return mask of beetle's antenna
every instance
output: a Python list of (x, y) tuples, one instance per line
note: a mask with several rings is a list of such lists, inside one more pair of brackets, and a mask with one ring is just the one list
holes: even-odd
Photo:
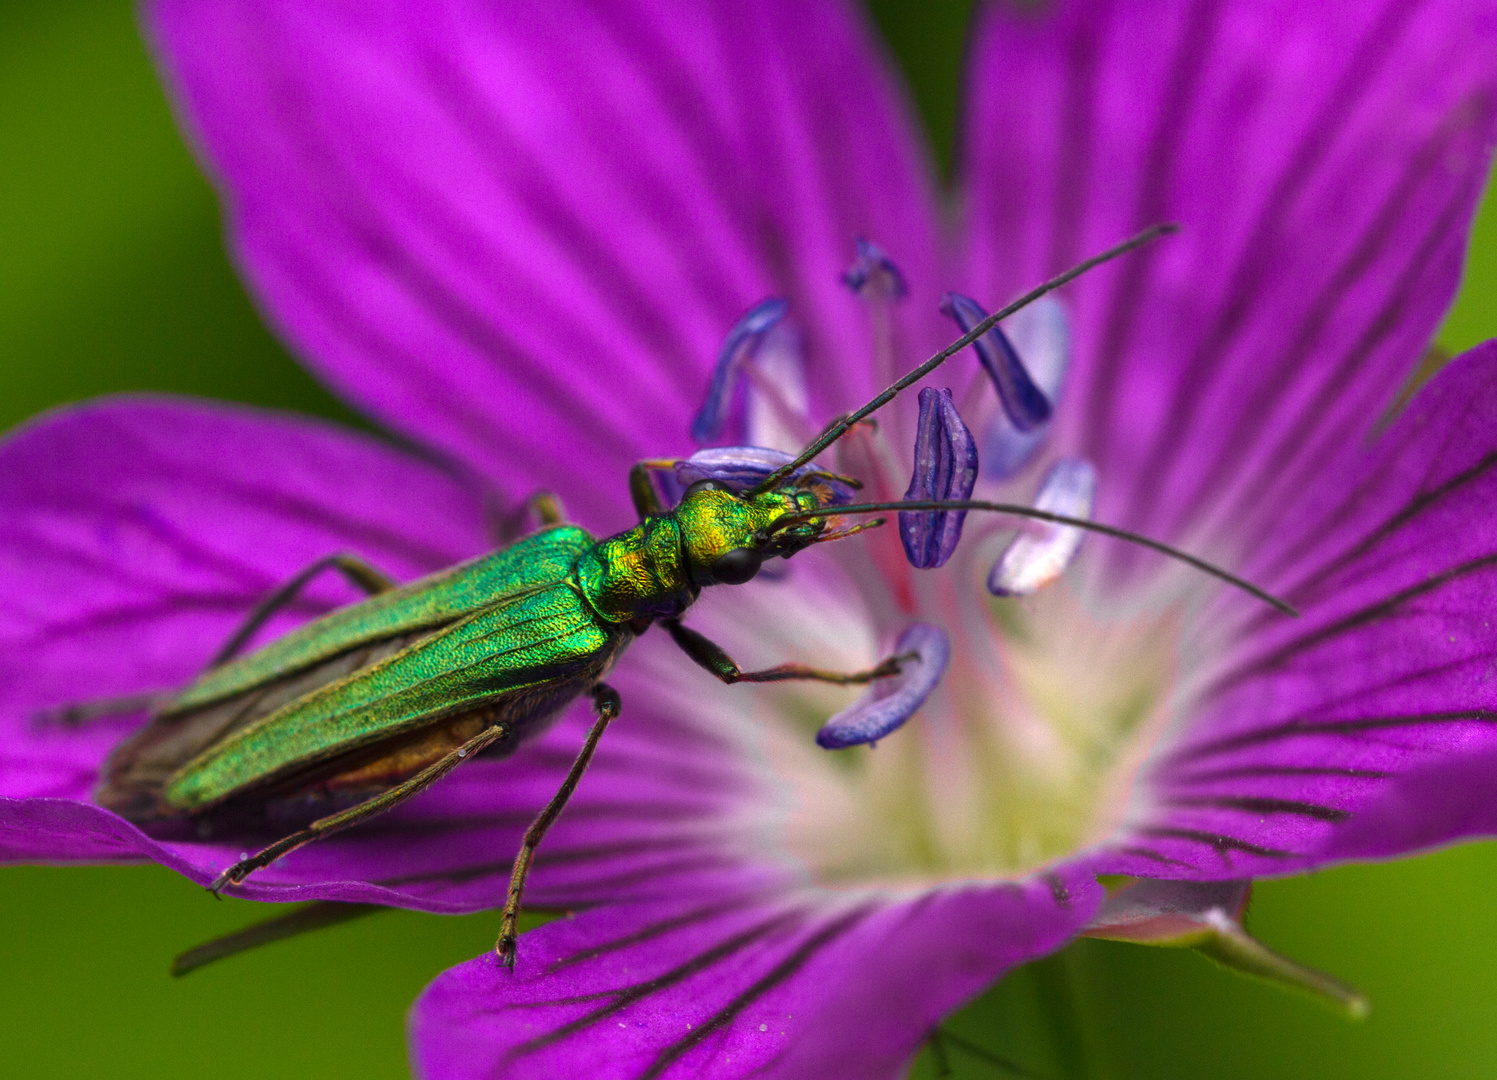
[(996, 324), (1042, 297), (1096, 267), (1164, 236), (1178, 231), (1178, 225), (1167, 223), (1154, 226), (1048, 280), (981, 321), (959, 339), (892, 384), (862, 407), (842, 417), (828, 427), (793, 460), (781, 466), (742, 495), (749, 497), (776, 489), (792, 472), (806, 464), (839, 439), (858, 422), (884, 406), (902, 391), (925, 377), (953, 356), (984, 335)]
[(1020, 504), (967, 500), (909, 500), (845, 505), (790, 513), (778, 518), (769, 529), (770, 534), (788, 527), (824, 518), (849, 514), (885, 513), (893, 511), (986, 511), (1013, 515), (1081, 529), (1117, 538), (1155, 551), (1177, 560), (1235, 587), (1269, 604), (1284, 614), (1297, 617), (1299, 613), (1294, 607), (1263, 589), (1214, 564), (1150, 537), (1118, 527)]

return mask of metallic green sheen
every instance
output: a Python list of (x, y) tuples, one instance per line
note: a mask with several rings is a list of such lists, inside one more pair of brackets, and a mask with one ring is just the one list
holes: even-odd
[(163, 711), (163, 717), (184, 712), (239, 694), (364, 644), (423, 628), (442, 626), (506, 595), (557, 582), (568, 573), (579, 554), (593, 546), (592, 536), (574, 525), (560, 525), (537, 532), (511, 546), (336, 611), (297, 630), (255, 652), (208, 671)]
[[(766, 542), (767, 530), (781, 515), (817, 505), (814, 495), (770, 492), (744, 499), (722, 490), (698, 490), (669, 513), (649, 515), (635, 527), (598, 542), (579, 527), (557, 526), (534, 534), (509, 548), (335, 612), (256, 652), (206, 673), (160, 715), (167, 717), (240, 695), (366, 644), (432, 628), (401, 651), (296, 699), (204, 750), (174, 773), (161, 792), (165, 805), (185, 814), (193, 814), (363, 748), (487, 706), (501, 712), (519, 741), (604, 675), (625, 646), (655, 618), (677, 618), (712, 580), (711, 566), (725, 552)], [(813, 541), (809, 535), (782, 538), (781, 555)]]
[(675, 617), (688, 607), (699, 592), (691, 582), (684, 563), (680, 528), (673, 516), (648, 517), (635, 528), (602, 541), (578, 557), (574, 574), (578, 587), (601, 618), (613, 623), (624, 623), (638, 618)]
[(167, 804), (188, 813), (218, 803), (240, 791), (339, 756), (355, 748), (422, 728), (445, 716), (462, 713), (502, 695), (553, 683), (559, 686), (603, 673), (632, 635), (629, 631), (601, 626), (573, 586), (565, 580), (493, 602), (396, 655), (296, 700), (211, 748), (183, 767), (167, 784), (162, 795)]

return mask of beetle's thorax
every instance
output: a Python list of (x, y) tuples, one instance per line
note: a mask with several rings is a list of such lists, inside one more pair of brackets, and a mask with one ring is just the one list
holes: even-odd
[(680, 527), (673, 515), (651, 516), (633, 528), (602, 540), (579, 557), (572, 572), (574, 584), (601, 618), (612, 623), (625, 623), (641, 619), (677, 617), (689, 607), (699, 591), (692, 583), (685, 564)]
[(730, 552), (752, 549), (769, 557), (792, 554), (810, 540), (787, 535), (766, 542), (767, 530), (783, 515), (815, 506), (814, 496), (769, 493), (745, 499), (721, 488), (689, 492), (682, 502), (668, 513), (650, 516), (633, 528), (600, 541), (577, 559), (572, 575), (574, 584), (602, 619), (615, 623), (679, 616), (693, 603), (702, 587), (733, 580), (723, 576), (721, 558)]

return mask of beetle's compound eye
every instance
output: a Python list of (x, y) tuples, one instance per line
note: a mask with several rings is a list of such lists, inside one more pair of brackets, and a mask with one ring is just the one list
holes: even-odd
[(720, 556), (712, 563), (711, 572), (714, 580), (720, 584), (738, 585), (751, 580), (759, 571), (762, 564), (763, 556), (759, 551), (749, 548), (735, 548)]
[(682, 497), (683, 502), (690, 498), (698, 492), (707, 491), (728, 490), (727, 486), (721, 482), (710, 479), (701, 479), (690, 484), (685, 490)]

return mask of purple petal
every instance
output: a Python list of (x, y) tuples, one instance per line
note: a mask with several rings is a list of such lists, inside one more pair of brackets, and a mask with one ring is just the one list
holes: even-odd
[(902, 726), (923, 704), (938, 684), (948, 665), (950, 657), (950, 641), (944, 630), (931, 624), (915, 623), (902, 633), (893, 650), (895, 656), (914, 654), (913, 659), (903, 660), (897, 676), (874, 681), (858, 700), (829, 719), (816, 735), (817, 744), (825, 749), (839, 749), (862, 744), (872, 744)]
[[(1454, 361), (1422, 391), (1355, 469), (1327, 474), (1279, 511), (1279, 528), (1255, 548), (1243, 571), (1299, 606), (1304, 618), (1263, 617), (1228, 597), (1202, 618), (1214, 634), (1236, 623), (1239, 643), (1199, 679), (1196, 719), (1160, 751), (1141, 783), (1149, 798), (1117, 840), (1120, 856), (1103, 870), (1212, 879), (1289, 872), (1364, 853), (1382, 855), (1488, 829), (1490, 818), (1472, 812), (1473, 791), (1489, 791), (1497, 776), (1475, 776), (1497, 759), (1497, 680), (1492, 680), (1491, 612), (1497, 598), (1497, 364), (1497, 344), (1489, 343)], [(1371, 822), (1388, 822), (1394, 806), (1406, 823), (1381, 838)], [(1474, 788), (1439, 785), (1442, 769), (1447, 780), (1463, 775)]]
[[(1000, 326), (996, 325), (972, 343), (984, 369), (988, 374), (1003, 406), (1004, 414), (1019, 432), (1031, 432), (1045, 424), (1052, 414), (1051, 402), (1033, 380), (1021, 357)], [(976, 301), (957, 293), (948, 293), (942, 300), (941, 310), (955, 321), (964, 334), (969, 332), (988, 315)]]
[[(765, 479), (777, 469), (793, 460), (795, 455), (782, 451), (760, 447), (743, 446), (709, 448), (699, 451), (690, 458), (675, 463), (674, 480), (681, 490), (699, 480), (712, 480), (723, 484), (734, 490), (747, 490)], [(856, 492), (845, 483), (829, 479), (824, 481), (823, 505), (845, 504), (852, 501)], [(792, 481), (820, 471), (813, 463), (801, 467), (790, 474)]]
[(442, 974), (417, 1000), (410, 1020), (415, 1067), (428, 1080), (505, 1076), (519, 1080), (585, 1075), (601, 1080), (692, 1077), (716, 1080), (753, 1076), (879, 1080), (898, 1074), (939, 1019), (1014, 965), (1058, 948), (1096, 910), (1101, 890), (1087, 878), (1056, 879), (1038, 882), (950, 888), (915, 898), (876, 893), (838, 894), (749, 879), (740, 890), (683, 895), (652, 905), (613, 905), (549, 924), (523, 937), (520, 961), (512, 975), (486, 955)]
[(1330, 838), (1327, 846), (1318, 853), (1325, 861), (1390, 858), (1468, 838), (1497, 836), (1497, 801), (1492, 795), (1497, 779), (1497, 746), (1488, 746), (1477, 752), (1447, 755), (1411, 770), (1389, 783), (1375, 804), (1363, 810)]
[(691, 433), (693, 440), (700, 444), (712, 442), (720, 436), (738, 386), (742, 365), (751, 359), (767, 333), (782, 320), (788, 310), (787, 302), (778, 298), (769, 298), (758, 303), (739, 319), (727, 336), (720, 350), (705, 398), (692, 422)]
[[(920, 412), (915, 445), (913, 475), (904, 500), (969, 500), (977, 480), (978, 462), (976, 443), (956, 409), (949, 389), (924, 388), (919, 393)], [(909, 563), (918, 568), (939, 568), (949, 559), (959, 541), (966, 511), (900, 511), (899, 532)]]
[[(972, 229), (964, 287), (976, 295), (1009, 296), (1146, 225), (1176, 220), (1182, 233), (1087, 276), (1066, 290), (1075, 328), (1077, 362), (1053, 438), (1059, 451), (1092, 459), (1108, 479), (1097, 517), (1166, 540), (1210, 523), (1224, 541), (1277, 527), (1287, 501), (1334, 461), (1353, 457), (1428, 343), (1455, 293), (1473, 210), (1488, 177), (1497, 128), (1497, 6), (1490, 0), (1378, 0), (1366, 3), (1305, 5), (1291, 0), (1169, 1), (1149, 6), (1062, 1), (1043, 7), (984, 5), (969, 50), (962, 187)], [(1109, 558), (1134, 558), (1119, 545), (1108, 545)]]
[[(1082, 529), (1033, 520), (1025, 522), (992, 567), (986, 585), (993, 595), (1011, 597), (1032, 595), (1058, 578), (1072, 561), (1084, 537)], [(1039, 509), (1079, 518), (1090, 518), (1098, 480), (1093, 466), (1083, 459), (1067, 458), (1056, 462), (1044, 479), (1033, 505)]]
[(784, 296), (804, 321), (813, 412), (825, 416), (871, 395), (869, 322), (838, 281), (852, 236), (876, 235), (898, 249), (914, 281), (934, 283), (936, 246), (928, 166), (902, 98), (860, 14), (839, 0), (777, 0), (752, 7), (567, 1), (303, 4), (282, 0), (160, 0), (147, 19), (183, 116), (225, 198), (236, 256), (272, 320), (308, 363), (369, 413), (480, 468), (510, 490), (555, 489), (585, 524), (614, 528), (628, 520), (626, 467), (682, 444), (726, 327), (764, 295)]
[(908, 294), (908, 285), (904, 276), (887, 252), (878, 244), (860, 237), (856, 241), (857, 256), (853, 264), (843, 275), (843, 282), (855, 292), (861, 294), (871, 283), (881, 296), (900, 299)]
[[(1007, 320), (1006, 334), (1037, 386), (1055, 408), (1059, 408), (1071, 355), (1071, 334), (1069, 317), (1063, 304), (1051, 296), (1044, 296)], [(981, 464), (983, 476), (1001, 480), (1014, 476), (1026, 465), (1047, 436), (1051, 426), (1045, 425), (1028, 432), (1018, 430), (1008, 419), (1006, 413), (1000, 412), (987, 427), (982, 435)]]

